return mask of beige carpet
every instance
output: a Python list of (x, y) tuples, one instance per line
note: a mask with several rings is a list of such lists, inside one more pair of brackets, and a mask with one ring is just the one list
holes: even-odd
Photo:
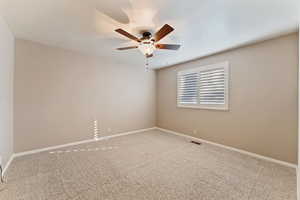
[(8, 183), (5, 190), (0, 193), (0, 200), (101, 200), (238, 200), (296, 200), (296, 173), (294, 169), (285, 167), (243, 155), (207, 144), (195, 145), (180, 137), (158, 131), (145, 132), (67, 148), (20, 157), (14, 160), (7, 174)]

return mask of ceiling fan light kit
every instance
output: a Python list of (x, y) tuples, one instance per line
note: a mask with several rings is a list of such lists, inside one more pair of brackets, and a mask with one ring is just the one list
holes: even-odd
[(144, 40), (139, 44), (138, 48), (142, 53), (144, 55), (147, 57), (151, 56), (155, 50), (156, 48), (154, 44), (154, 41), (150, 40)]
[[(151, 32), (146, 31), (143, 33), (141, 38), (138, 38), (127, 32), (122, 29), (116, 29), (115, 31), (130, 39), (135, 41), (139, 44), (136, 46), (117, 48), (117, 50), (123, 50), (134, 49), (138, 48), (146, 58), (147, 59), (153, 56), (153, 54), (156, 49), (171, 50), (178, 50), (180, 47), (180, 45), (174, 44), (160, 44), (156, 42), (158, 42), (163, 38), (174, 30), (174, 28), (167, 24), (165, 24), (159, 31), (152, 36)], [(146, 68), (148, 68), (148, 59), (146, 63)]]

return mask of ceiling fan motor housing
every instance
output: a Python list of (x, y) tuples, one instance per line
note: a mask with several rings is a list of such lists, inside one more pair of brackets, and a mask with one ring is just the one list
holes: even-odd
[(153, 35), (149, 32), (144, 32), (143, 35), (143, 39), (150, 39), (152, 36)]

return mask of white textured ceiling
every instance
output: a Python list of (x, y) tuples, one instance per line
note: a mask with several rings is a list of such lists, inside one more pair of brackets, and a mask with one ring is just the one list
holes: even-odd
[(174, 27), (175, 31), (160, 42), (181, 44), (182, 48), (178, 51), (156, 51), (154, 57), (150, 59), (150, 64), (154, 69), (186, 61), (234, 47), (255, 41), (272, 37), (297, 30), (299, 22), (299, 6), (298, 0), (150, 0), (30, 0), (0, 0), (0, 14), (6, 20), (16, 37), (46, 44), (79, 51), (90, 54), (94, 54), (123, 63), (144, 65), (144, 57), (137, 49), (125, 51), (116, 51), (115, 47), (123, 47), (134, 43), (114, 32), (115, 28), (122, 28), (138, 36), (138, 30), (145, 29), (156, 30), (166, 23)]

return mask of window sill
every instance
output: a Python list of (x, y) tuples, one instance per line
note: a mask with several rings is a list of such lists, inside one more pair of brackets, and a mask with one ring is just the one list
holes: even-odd
[(182, 108), (195, 109), (211, 110), (227, 111), (229, 111), (229, 110), (228, 106), (223, 107), (213, 106), (207, 106), (191, 105), (177, 105), (178, 108)]

